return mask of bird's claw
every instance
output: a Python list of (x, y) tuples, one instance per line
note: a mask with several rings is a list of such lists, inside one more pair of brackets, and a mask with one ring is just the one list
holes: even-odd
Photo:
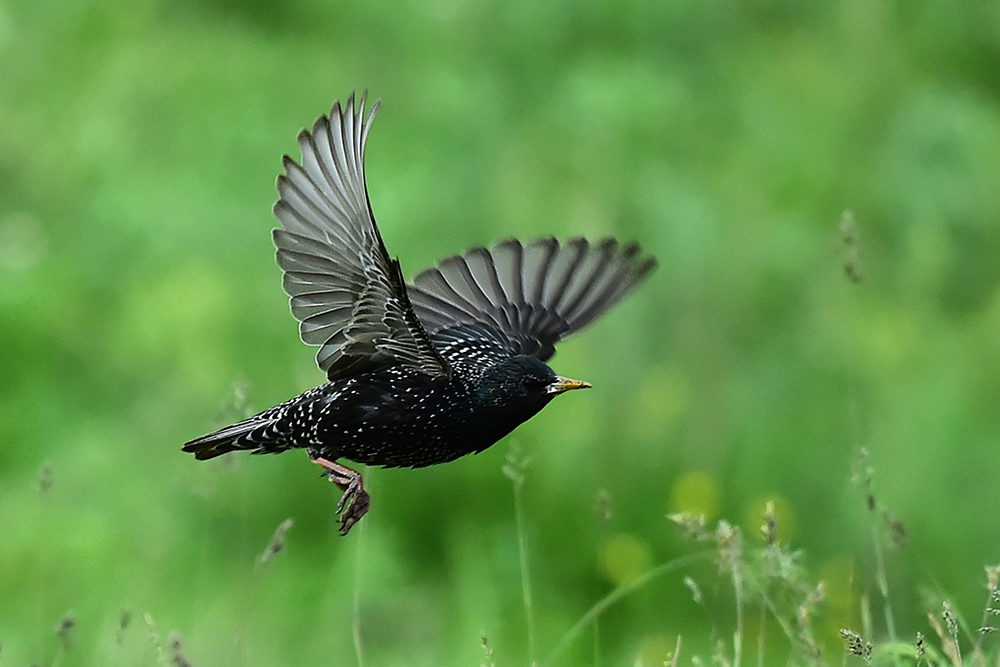
[(340, 516), (340, 535), (346, 535), (350, 530), (368, 511), (370, 503), (370, 496), (362, 487), (360, 483), (356, 485), (352, 482), (346, 490), (337, 507), (337, 512)]
[(337, 478), (333, 472), (327, 474), (331, 482), (336, 484), (340, 484), (344, 491), (344, 493), (337, 506), (336, 513), (339, 514), (343, 512), (346, 505), (356, 497), (360, 492), (365, 494), (361, 481), (360, 476), (350, 479), (344, 487), (341, 481)]
[(344, 492), (336, 508), (336, 513), (340, 515), (341, 526), (339, 531), (341, 535), (346, 535), (350, 530), (368, 511), (370, 504), (370, 497), (363, 487), (362, 476), (357, 472), (323, 456), (318, 453), (309, 452), (311, 461), (322, 467), (328, 480), (341, 488)]

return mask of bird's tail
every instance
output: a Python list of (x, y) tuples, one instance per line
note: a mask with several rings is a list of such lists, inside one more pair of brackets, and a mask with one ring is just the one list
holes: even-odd
[(193, 453), (198, 460), (210, 459), (235, 450), (261, 450), (263, 445), (260, 435), (273, 421), (269, 419), (258, 415), (187, 442), (182, 448), (183, 452)]

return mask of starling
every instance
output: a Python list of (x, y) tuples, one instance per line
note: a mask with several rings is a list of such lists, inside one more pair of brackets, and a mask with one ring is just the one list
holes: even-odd
[(355, 107), (353, 94), (342, 108), (339, 102), (309, 130), (300, 131), (301, 165), (285, 155), (274, 212), (283, 228), (272, 231), (284, 285), (304, 343), (319, 347), (316, 360), (329, 382), (247, 419), (186, 443), (182, 450), (205, 460), (239, 449), (262, 455), (300, 447), (344, 493), (337, 508), (343, 535), (367, 512), (370, 500), (359, 473), (337, 462), (342, 458), (368, 465), (413, 468), (442, 463), (488, 448), (538, 412), (558, 393), (589, 387), (589, 383), (557, 376), (545, 362), (555, 353), (554, 344), (593, 321), (632, 290), (656, 265), (635, 243), (624, 245), (611, 238), (592, 244), (580, 237), (562, 243), (551, 237), (524, 244), (512, 239), (450, 257), (406, 283), (399, 264), (386, 250), (368, 201), (363, 164), (364, 145), (379, 102), (364, 116), (365, 98)]

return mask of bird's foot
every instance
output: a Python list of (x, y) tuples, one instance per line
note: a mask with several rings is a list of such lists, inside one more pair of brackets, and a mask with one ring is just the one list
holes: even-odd
[(311, 461), (324, 468), (324, 475), (333, 483), (342, 489), (344, 493), (338, 504), (336, 511), (340, 516), (340, 535), (346, 535), (350, 530), (365, 514), (368, 510), (370, 505), (370, 495), (364, 490), (362, 476), (358, 472), (322, 457), (310, 455)]
[(370, 503), (370, 495), (361, 487), (360, 478), (356, 488), (350, 486), (345, 492), (338, 505), (337, 511), (340, 516), (341, 527), (340, 534), (345, 535), (350, 531), (351, 527), (361, 519), (368, 510)]

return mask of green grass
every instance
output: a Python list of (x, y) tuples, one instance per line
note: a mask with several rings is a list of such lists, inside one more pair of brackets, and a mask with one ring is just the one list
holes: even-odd
[[(780, 526), (773, 502), (767, 504), (758, 535), (745, 542), (741, 529), (722, 519), (710, 528), (703, 514), (675, 514), (668, 517), (694, 544), (710, 546), (650, 567), (610, 590), (567, 630), (541, 662), (536, 660), (534, 611), (530, 590), (530, 570), (524, 544), (524, 520), (519, 509), (518, 492), (525, 479), (526, 461), (512, 453), (504, 470), (514, 485), (526, 634), (531, 665), (557, 665), (588, 632), (595, 636), (595, 663), (600, 664), (601, 647), (597, 631), (601, 618), (628, 597), (637, 594), (661, 577), (691, 571), (708, 562), (713, 565), (714, 600), (706, 600), (703, 588), (690, 576), (683, 577), (692, 601), (702, 609), (714, 640), (707, 655), (683, 656), (685, 662), (722, 665), (771, 664), (779, 655), (786, 664), (831, 665), (831, 647), (823, 645), (818, 626), (827, 615), (827, 583), (811, 579), (812, 575), (803, 565), (804, 555), (779, 541)], [(880, 603), (884, 610), (884, 625), (873, 627), (870, 595), (862, 594), (857, 601), (865, 635), (844, 627), (838, 632), (845, 642), (841, 660), (846, 663), (857, 660), (867, 665), (963, 665), (963, 643), (970, 665), (989, 665), (1000, 659), (1000, 646), (991, 639), (1000, 601), (1000, 566), (985, 568), (986, 603), (979, 627), (974, 627), (956, 612), (947, 598), (940, 602), (940, 611), (926, 614), (936, 642), (918, 631), (911, 642), (896, 638), (891, 597), (884, 583), (884, 572), (872, 573), (879, 582)], [(253, 617), (256, 599), (272, 561), (282, 552), (293, 520), (285, 519), (256, 561), (253, 576), (248, 583), (250, 604), (243, 609), (229, 659), (235, 665), (247, 661), (245, 645), (253, 643), (247, 631)], [(900, 526), (879, 509), (871, 490), (873, 470), (866, 467), (857, 480), (870, 509), (878, 568), (884, 567), (883, 553), (890, 545), (899, 546)], [(165, 641), (151, 614), (144, 617), (149, 645), (155, 650), (156, 661), (165, 667), (190, 665), (181, 636), (173, 631)], [(635, 665), (681, 665), (683, 636), (679, 633), (673, 646), (660, 638), (642, 643), (635, 658)], [(60, 621), (51, 640), (54, 647), (53, 665), (59, 665), (72, 649), (76, 617), (69, 611)], [(131, 610), (123, 609), (115, 640), (122, 661), (141, 658), (142, 650), (125, 658), (127, 634), (139, 631), (131, 627)], [(361, 608), (355, 605), (353, 625), (356, 663), (365, 665)], [(481, 635), (485, 665), (494, 665), (494, 651), (486, 634)], [(732, 614), (708, 605), (725, 603), (726, 598), (734, 607)], [(881, 540), (879, 526), (883, 523), (896, 540)], [(355, 601), (360, 601), (360, 580), (355, 581)], [(731, 596), (721, 591), (724, 581), (731, 586)], [(864, 637), (882, 637), (874, 643)], [(358, 560), (358, 573), (364, 568)]]
[[(809, 663), (817, 647), (825, 664), (862, 664), (839, 633), (844, 628), (872, 647), (872, 663), (914, 664), (917, 632), (925, 639), (921, 664), (996, 662), (994, 633), (976, 634), (984, 598), (983, 565), (999, 562), (1000, 394), (1000, 113), (996, 2), (679, 3), (560, 2), (331, 4), (315, 1), (179, 3), (12, 0), (0, 11), (0, 666), (43, 665), (241, 664), (570, 665), (660, 664), (669, 654), (748, 665)], [(309, 349), (298, 342), (268, 237), (280, 156), (296, 152), (295, 133), (356, 89), (384, 100), (368, 142), (368, 185), (383, 235), (408, 277), (446, 255), (507, 236), (612, 236), (639, 240), (661, 263), (647, 284), (595, 326), (561, 347), (553, 368), (595, 388), (559, 399), (505, 442), (477, 456), (425, 470), (365, 470), (373, 509), (346, 540), (336, 534), (334, 489), (297, 453), (201, 463), (179, 452), (180, 444), (242, 414), (269, 407), (322, 381)], [(710, 541), (693, 546), (666, 515), (705, 515)], [(717, 530), (722, 517), (742, 543), (741, 558), (720, 569)], [(283, 521), (293, 519), (282, 550), (264, 566), (259, 558)], [(826, 597), (810, 608), (808, 641), (795, 616), (822, 580)], [(768, 500), (773, 502), (777, 548), (758, 538)], [(514, 443), (525, 467), (516, 486), (502, 471)], [(946, 599), (957, 621), (958, 639), (942, 615)]]

